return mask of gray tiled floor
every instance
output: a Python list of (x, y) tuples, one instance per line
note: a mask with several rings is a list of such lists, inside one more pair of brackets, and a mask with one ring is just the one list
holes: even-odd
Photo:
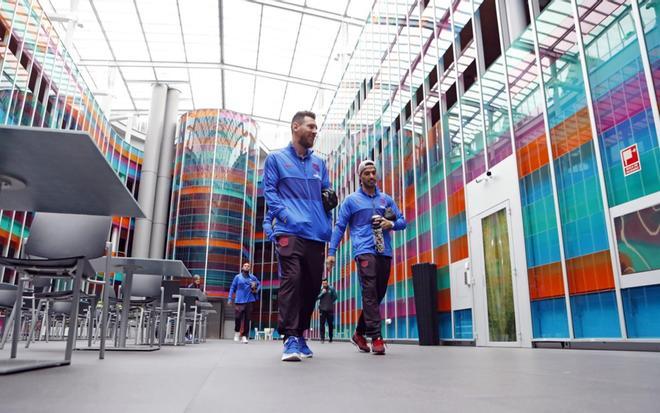
[[(493, 412), (635, 412), (660, 410), (660, 353), (443, 347), (420, 347), (412, 345), (391, 345), (386, 357), (358, 353), (347, 343), (311, 344), (316, 353), (315, 359), (297, 363), (279, 362), (280, 343), (253, 342), (245, 346), (229, 341), (211, 341), (205, 344), (178, 348), (167, 347), (154, 353), (108, 353), (105, 361), (99, 361), (94, 352), (75, 352), (73, 366), (0, 377), (0, 413), (55, 412), (323, 412)], [(38, 343), (34, 349), (18, 351), (21, 358), (59, 357), (63, 343)], [(5, 359), (8, 355), (6, 348), (0, 355)]]

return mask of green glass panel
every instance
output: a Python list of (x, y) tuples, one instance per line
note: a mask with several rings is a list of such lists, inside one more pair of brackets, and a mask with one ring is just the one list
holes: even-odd
[(499, 342), (505, 342), (516, 341), (516, 333), (512, 278), (506, 208), (482, 219), (483, 242), (486, 278), (489, 335), (490, 341)]

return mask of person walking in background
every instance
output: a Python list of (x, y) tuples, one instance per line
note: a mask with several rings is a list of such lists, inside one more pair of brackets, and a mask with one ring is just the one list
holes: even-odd
[(280, 286), (278, 294), (279, 316), (279, 332), (285, 338), (281, 361), (299, 361), (303, 358), (310, 358), (314, 355), (303, 335), (305, 330), (309, 329), (323, 273), (325, 250), (325, 243), (330, 240), (331, 232), (330, 214), (324, 206), (322, 191), (329, 189), (330, 185), (325, 162), (311, 151), (317, 136), (317, 126), (314, 112), (302, 111), (293, 116), (291, 124), (292, 141), (286, 148), (270, 153), (265, 161), (264, 176), (264, 194), (267, 207), (274, 220), (272, 231), (280, 267)]
[(320, 322), (320, 339), (321, 343), (325, 343), (325, 327), (327, 322), (328, 328), (328, 334), (329, 342), (333, 343), (334, 313), (334, 304), (337, 299), (336, 291), (329, 284), (327, 278), (322, 279), (322, 285), (321, 292), (318, 297), (319, 302)]
[(250, 316), (252, 311), (253, 303), (257, 301), (260, 288), (260, 283), (257, 277), (250, 273), (251, 265), (247, 262), (242, 265), (241, 272), (235, 276), (230, 288), (228, 304), (232, 304), (233, 300), (236, 315), (234, 332), (235, 330), (234, 341), (240, 341), (246, 345), (248, 341), (250, 321)]
[[(193, 277), (193, 278), (192, 282), (187, 285), (186, 288), (195, 288), (201, 290), (199, 291), (204, 291), (204, 287), (202, 283), (202, 279), (200, 275), (196, 274)], [(186, 330), (185, 339), (188, 341), (192, 342), (193, 338), (192, 331), (193, 333), (193, 329), (192, 325), (188, 325), (187, 329)]]
[[(361, 187), (345, 199), (340, 208), (336, 225), (333, 232), (326, 261), (327, 270), (330, 271), (335, 264), (335, 254), (347, 226), (350, 225), (350, 235), (352, 242), (352, 256), (356, 260), (362, 295), (362, 307), (355, 332), (350, 340), (362, 352), (372, 352), (379, 355), (385, 355), (385, 348), (381, 333), (380, 303), (386, 294), (390, 273), (392, 256), (391, 231), (405, 229), (407, 224), (405, 219), (392, 198), (377, 188), (377, 173), (376, 164), (370, 160), (364, 160), (359, 164), (358, 173)], [(369, 347), (365, 336), (371, 337), (371, 348)]]

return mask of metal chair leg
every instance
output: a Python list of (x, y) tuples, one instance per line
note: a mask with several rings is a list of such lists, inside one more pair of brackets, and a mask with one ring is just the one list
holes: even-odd
[(15, 306), (10, 313), (9, 317), (5, 319), (4, 331), (3, 332), (2, 340), (0, 344), (0, 350), (4, 349), (5, 344), (12, 330), (13, 322), (15, 315)]
[(30, 345), (35, 331), (38, 320), (38, 315), (41, 308), (44, 300), (42, 298), (38, 303), (36, 309), (37, 310), (33, 309), (33, 316), (31, 325), (26, 344), (25, 349), (29, 348)]
[(80, 300), (80, 291), (83, 274), (83, 270), (84, 260), (78, 260), (76, 271), (74, 278), (73, 287), (72, 305), (69, 330), (68, 333), (67, 343), (65, 351), (65, 360), (70, 361), (75, 346)]
[(18, 286), (16, 300), (14, 306), (15, 312), (16, 312), (14, 320), (12, 342), (10, 358), (15, 359), (17, 355), (17, 351), (18, 343), (20, 336), (21, 318), (21, 310), (23, 299), (24, 284), (24, 280), (20, 278), (20, 274), (19, 273)]

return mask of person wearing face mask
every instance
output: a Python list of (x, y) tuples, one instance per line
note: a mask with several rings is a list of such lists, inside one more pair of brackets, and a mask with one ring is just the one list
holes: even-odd
[(311, 317), (315, 307), (323, 273), (325, 253), (325, 243), (330, 240), (331, 232), (330, 214), (325, 208), (322, 192), (331, 188), (325, 162), (311, 150), (316, 139), (317, 129), (314, 112), (302, 111), (295, 114), (291, 123), (292, 140), (290, 145), (282, 150), (271, 152), (265, 160), (264, 175), (264, 194), (267, 207), (274, 219), (271, 238), (274, 242), (278, 257), (280, 273), (280, 287), (278, 293), (279, 316), (278, 323), (279, 333), (285, 338), (281, 361), (299, 361), (304, 358), (311, 358), (313, 354), (304, 337), (304, 331), (309, 329)]
[[(350, 341), (362, 352), (385, 355), (385, 348), (381, 333), (381, 319), (379, 306), (386, 293), (390, 274), (392, 255), (391, 232), (405, 229), (407, 224), (405, 219), (393, 199), (378, 189), (376, 164), (370, 160), (364, 160), (359, 164), (358, 173), (361, 187), (345, 199), (340, 208), (325, 262), (329, 272), (335, 264), (335, 254), (346, 228), (349, 224), (353, 257), (356, 261), (362, 292), (362, 308), (356, 329)], [(371, 348), (369, 347), (365, 336), (371, 337)]]
[(247, 262), (242, 265), (241, 272), (235, 276), (230, 288), (228, 304), (231, 305), (234, 301), (235, 314), (236, 312), (234, 341), (240, 341), (244, 344), (248, 343), (250, 316), (252, 311), (253, 303), (257, 301), (260, 288), (260, 283), (257, 277), (250, 273), (251, 265)]

